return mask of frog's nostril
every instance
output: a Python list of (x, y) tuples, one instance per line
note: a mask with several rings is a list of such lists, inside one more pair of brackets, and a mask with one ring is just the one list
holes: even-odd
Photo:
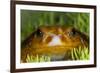
[(48, 46), (52, 46), (61, 45), (62, 44), (59, 36), (53, 36), (52, 39), (48, 44)]

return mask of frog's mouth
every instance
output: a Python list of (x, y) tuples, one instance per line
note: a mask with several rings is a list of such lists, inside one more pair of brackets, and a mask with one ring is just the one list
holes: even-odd
[(62, 53), (64, 54), (60, 54), (56, 55), (57, 54), (49, 55), (41, 55), (43, 56), (50, 57), (50, 60), (53, 61), (60, 61), (64, 60), (64, 58), (66, 54), (67, 53)]
[(35, 53), (42, 54), (47, 54), (45, 53), (50, 54), (63, 54), (64, 52), (72, 50), (72, 49), (76, 47), (72, 46), (37, 46), (39, 47), (30, 48), (34, 53), (37, 52)]

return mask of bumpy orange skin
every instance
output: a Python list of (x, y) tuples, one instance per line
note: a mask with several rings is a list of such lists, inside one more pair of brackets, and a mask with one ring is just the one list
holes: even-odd
[[(64, 59), (65, 59), (65, 55), (68, 53), (66, 52), (74, 48), (78, 48), (79, 46), (83, 47), (87, 47), (89, 46), (89, 42), (88, 38), (89, 40), (88, 36), (72, 27), (56, 26), (44, 26), (40, 27), (27, 38), (21, 45), (21, 60), (22, 62), (26, 62), (27, 53), (29, 55), (35, 56), (38, 55), (47, 55), (54, 56), (53, 59), (53, 61), (55, 57), (60, 56), (62, 57), (61, 60)], [(57, 37), (57, 39), (56, 44), (55, 43), (53, 44), (50, 43), (54, 41), (51, 40), (54, 40), (54, 37)], [(57, 43), (57, 42), (61, 42), (59, 43)], [(59, 41), (58, 40), (59, 37)], [(40, 31), (37, 31), (38, 30)]]

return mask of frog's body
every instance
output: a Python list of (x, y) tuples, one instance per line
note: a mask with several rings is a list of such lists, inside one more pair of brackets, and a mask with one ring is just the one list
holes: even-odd
[(70, 27), (56, 26), (42, 26), (44, 27), (40, 27), (27, 38), (21, 45), (22, 45), (21, 52), (21, 58), (22, 62), (26, 62), (27, 53), (28, 54), (34, 56), (38, 55), (51, 56), (52, 60), (61, 60), (65, 59), (65, 54), (66, 56), (67, 51), (71, 50), (73, 48), (78, 48), (79, 46), (84, 47), (88, 47), (88, 41), (89, 43), (88, 37), (84, 34), (80, 32), (74, 28)]

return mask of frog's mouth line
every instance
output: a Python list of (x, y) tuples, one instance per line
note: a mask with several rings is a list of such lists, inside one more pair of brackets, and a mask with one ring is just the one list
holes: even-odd
[[(69, 47), (71, 46), (50, 46), (52, 47), (44, 46), (38, 47), (40, 46), (29, 49), (33, 51), (33, 52), (42, 53), (58, 53), (56, 52), (60, 53), (64, 53), (64, 52), (72, 50), (74, 48), (78, 48), (82, 46), (75, 46), (77, 47), (73, 46)], [(84, 48), (84, 47), (83, 46), (83, 48)]]
[(77, 46), (73, 45), (69, 46), (60, 45), (54, 46), (45, 46), (39, 45), (41, 46), (38, 45), (36, 46), (32, 46), (31, 50), (32, 49), (38, 49), (36, 50), (43, 49), (70, 49), (82, 47), (83, 46)]
[(37, 46), (39, 47), (30, 48), (26, 48), (27, 53), (29, 53), (29, 55), (31, 50), (31, 54), (35, 54), (35, 55), (38, 54), (42, 55), (40, 54), (51, 55), (61, 55), (74, 49), (80, 48), (86, 48), (84, 47), (79, 46), (75, 48), (74, 47), (76, 46), (73, 46), (73, 48), (70, 48), (70, 46), (68, 47), (69, 46), (65, 47), (67, 46), (61, 46), (57, 47), (59, 46), (46, 47), (44, 47), (40, 46), (42, 47)]

